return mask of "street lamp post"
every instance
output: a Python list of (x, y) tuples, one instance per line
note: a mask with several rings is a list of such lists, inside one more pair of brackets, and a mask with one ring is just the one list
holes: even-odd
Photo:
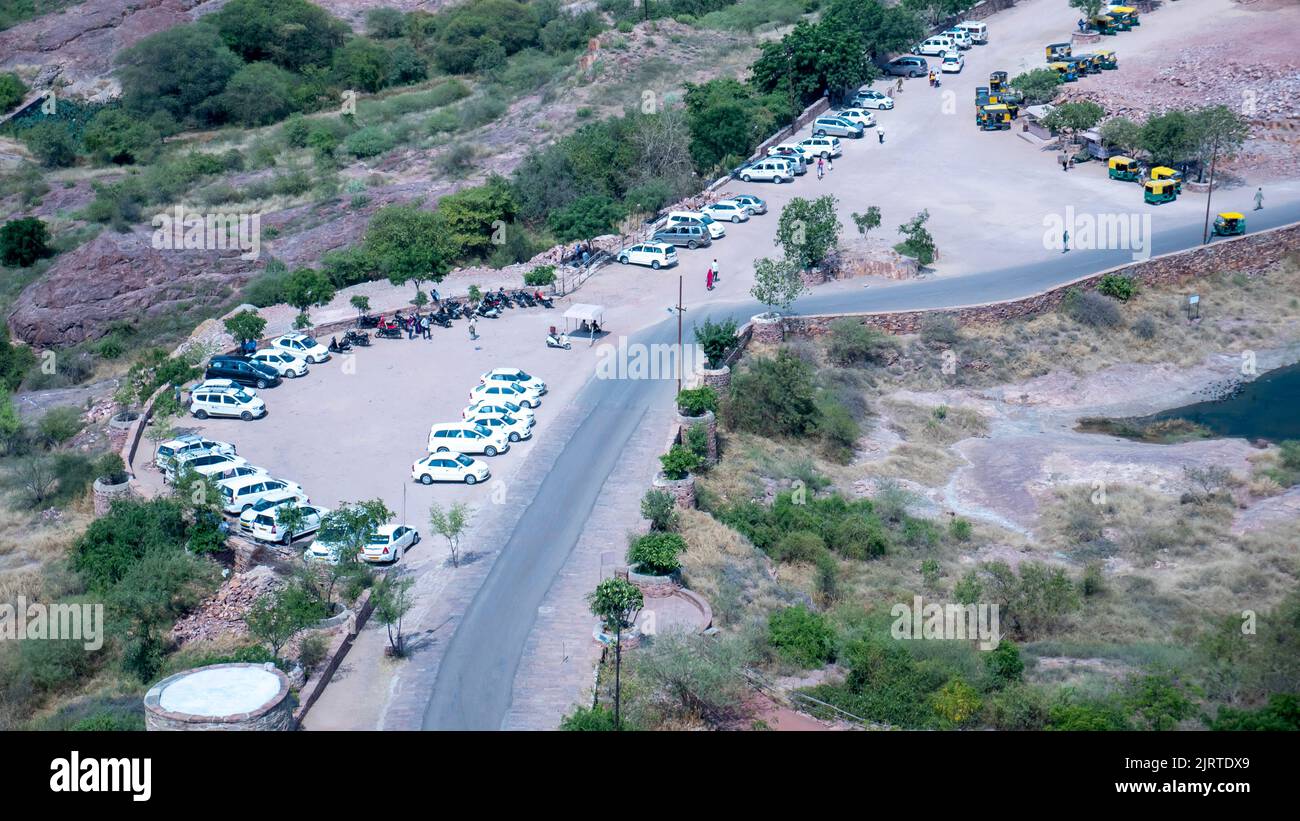
[(682, 305), (683, 293), (683, 275), (679, 275), (679, 295), (677, 305), (666, 309), (671, 314), (675, 313), (677, 317), (677, 375), (678, 394), (682, 389), (682, 365), (683, 355), (682, 322), (683, 313), (687, 309)]
[(1205, 220), (1203, 235), (1203, 244), (1208, 244), (1210, 237), (1210, 222), (1211, 204), (1213, 189), (1218, 146), (1216, 141), (1210, 167), (1209, 180), (1207, 192), (1207, 200)]

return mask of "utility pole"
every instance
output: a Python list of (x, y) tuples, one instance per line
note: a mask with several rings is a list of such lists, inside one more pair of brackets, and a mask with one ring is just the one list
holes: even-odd
[(1207, 191), (1207, 200), (1205, 220), (1203, 235), (1203, 244), (1208, 244), (1210, 236), (1210, 223), (1211, 203), (1214, 183), (1215, 167), (1217, 159), (1218, 144), (1216, 139), (1210, 167), (1209, 183)]
[(678, 322), (677, 345), (677, 385), (679, 395), (682, 389), (682, 373), (683, 361), (682, 338), (682, 320), (684, 309), (682, 304), (683, 290), (683, 275), (679, 275), (679, 296), (676, 307), (677, 318)]

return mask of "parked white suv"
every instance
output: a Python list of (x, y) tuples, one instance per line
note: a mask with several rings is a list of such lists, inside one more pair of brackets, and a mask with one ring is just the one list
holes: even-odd
[(226, 478), (226, 474), (233, 469), (247, 465), (247, 460), (237, 455), (210, 451), (188, 451), (170, 462), (164, 473), (164, 481), (171, 481), (179, 474), (188, 469), (206, 477)]
[(214, 440), (196, 435), (186, 435), (165, 442), (158, 446), (154, 462), (161, 469), (167, 469), (172, 460), (186, 453), (201, 452), (211, 452), (231, 454), (236, 454), (236, 447), (232, 444), (218, 440)]
[(617, 259), (622, 264), (634, 264), (648, 266), (655, 270), (676, 265), (678, 260), (675, 248), (670, 244), (658, 242), (636, 244), (623, 249), (618, 254)]
[(768, 157), (767, 159), (759, 160), (741, 169), (738, 173), (739, 178), (745, 182), (760, 181), (770, 181), (777, 184), (794, 180), (795, 172), (792, 166), (785, 160), (774, 157)]
[(470, 485), (487, 480), (492, 475), (485, 462), (460, 453), (435, 453), (416, 461), (412, 464), (411, 475), (413, 479), (427, 485), (437, 482), (461, 482)]
[(811, 155), (827, 158), (840, 156), (842, 152), (839, 138), (827, 136), (828, 137), (813, 137), (800, 141), (798, 145), (803, 146)]
[(260, 349), (249, 358), (254, 362), (261, 363), (273, 369), (283, 377), (294, 378), (303, 376), (308, 373), (308, 367), (306, 359), (286, 349), (275, 350), (271, 349)]
[(748, 209), (743, 205), (735, 201), (728, 199), (719, 201), (701, 208), (701, 212), (718, 222), (729, 221), (733, 223), (739, 223), (748, 221), (750, 215)]
[(506, 432), (493, 430), (471, 421), (434, 424), (431, 428), (426, 449), (431, 453), (454, 452), (476, 454), (480, 453), (490, 457), (507, 452), (510, 446)]
[(191, 394), (189, 410), (197, 419), (205, 419), (211, 416), (237, 417), (246, 421), (265, 415), (266, 409), (263, 400), (240, 389), (228, 388), (208, 388)]
[[(286, 546), (299, 537), (319, 531), (321, 520), (330, 510), (309, 505), (299, 505), (296, 497), (292, 494), (283, 492), (265, 497), (240, 514), (240, 531), (259, 541), (268, 542), (277, 542)], [(280, 514), (290, 507), (299, 507), (303, 514), (303, 522), (292, 530), (280, 524)]]
[(302, 357), (309, 365), (327, 361), (332, 357), (327, 348), (312, 337), (298, 333), (289, 333), (272, 340), (271, 346), (276, 349), (282, 349)]
[(216, 483), (221, 496), (222, 508), (227, 513), (238, 514), (270, 495), (280, 491), (286, 491), (290, 493), (302, 503), (308, 503), (310, 499), (298, 484), (265, 476), (254, 475), (221, 480)]

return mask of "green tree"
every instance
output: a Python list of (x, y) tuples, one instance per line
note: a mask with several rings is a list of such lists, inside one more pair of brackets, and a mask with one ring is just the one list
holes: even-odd
[(296, 79), (292, 73), (269, 62), (260, 62), (246, 65), (230, 78), (217, 103), (226, 118), (241, 125), (256, 127), (279, 121), (290, 114), (298, 106), (294, 95)]
[(15, 408), (8, 390), (4, 385), (0, 383), (0, 455), (8, 455), (15, 452), (23, 430), (23, 424)]
[(899, 226), (898, 233), (904, 237), (903, 241), (895, 246), (895, 250), (904, 255), (915, 258), (923, 266), (931, 264), (937, 256), (937, 250), (933, 237), (925, 226), (930, 216), (927, 209), (920, 212), (909, 221)]
[(237, 342), (242, 343), (247, 341), (260, 339), (266, 327), (266, 320), (254, 311), (244, 310), (224, 320), (224, 326), (226, 330)]
[(901, 5), (887, 6), (879, 0), (832, 0), (823, 6), (822, 22), (839, 30), (852, 33), (865, 54), (872, 58), (880, 58), (899, 52), (905, 52), (925, 37), (926, 28), (914, 11)]
[(1100, 129), (1100, 134), (1104, 142), (1116, 147), (1126, 155), (1131, 156), (1141, 148), (1142, 142), (1141, 138), (1142, 126), (1130, 119), (1122, 117), (1113, 117), (1105, 122)]
[(958, 726), (970, 723), (977, 717), (982, 704), (978, 694), (971, 686), (958, 677), (943, 686), (934, 696), (932, 701), (935, 712), (947, 723)]
[(318, 540), (335, 548), (335, 558), (338, 563), (355, 562), (377, 528), (391, 520), (394, 515), (379, 498), (355, 503), (344, 502), (323, 517), (317, 535)]
[(439, 201), (437, 214), (457, 258), (487, 258), (499, 242), (502, 230), (519, 230), (513, 224), (520, 208), (506, 179), (493, 174), (487, 182), (444, 197)]
[(147, 36), (117, 55), (115, 72), (122, 86), (122, 97), (125, 108), (143, 117), (162, 111), (178, 122), (212, 123), (220, 120), (222, 111), (211, 102), (225, 89), (227, 83), (241, 68), (240, 58), (228, 49), (214, 30), (210, 26), (193, 24), (178, 26)]
[(851, 216), (858, 230), (860, 235), (865, 236), (872, 230), (878, 227), (881, 223), (881, 212), (879, 207), (872, 205), (863, 213), (852, 212)]
[(453, 503), (449, 509), (445, 509), (435, 501), (430, 508), (430, 525), (433, 532), (444, 537), (448, 544), (449, 550), (449, 555), (454, 567), (458, 567), (460, 558), (460, 541), (468, 525), (470, 514), (469, 507), (462, 503)]
[(350, 304), (358, 313), (358, 323), (370, 310), (370, 302), (368, 297), (364, 295), (353, 295), (350, 299)]
[(366, 38), (354, 37), (333, 53), (333, 71), (338, 82), (347, 88), (370, 92), (380, 91), (387, 83), (392, 69), (392, 60), (389, 50), (382, 45)]
[(796, 263), (786, 260), (775, 261), (768, 258), (761, 258), (755, 264), (754, 284), (749, 292), (753, 297), (768, 308), (768, 314), (774, 314), (780, 310), (787, 310), (803, 292), (805, 287), (800, 270)]
[(641, 515), (650, 522), (652, 531), (666, 532), (674, 530), (679, 522), (679, 515), (674, 497), (666, 491), (652, 488), (645, 493), (641, 501)]
[(1036, 68), (1018, 75), (1009, 81), (1010, 86), (1024, 95), (1026, 103), (1032, 105), (1050, 102), (1056, 95), (1063, 80), (1059, 72), (1049, 68)]
[(0, 229), (0, 264), (12, 267), (28, 267), (38, 260), (53, 255), (53, 250), (48, 246), (49, 236), (45, 222), (37, 217), (27, 217), (7, 221)]
[(822, 263), (832, 250), (837, 247), (841, 226), (836, 212), (837, 204), (835, 197), (828, 195), (813, 200), (795, 198), (782, 208), (774, 243), (783, 250), (786, 260), (801, 270), (807, 270)]
[(122, 165), (148, 161), (154, 156), (161, 142), (160, 134), (150, 126), (122, 109), (112, 108), (100, 111), (88, 124), (83, 135), (83, 145), (98, 162)]
[(305, 0), (231, 0), (219, 10), (205, 19), (204, 23), (214, 26), (228, 47), (249, 62), (268, 61), (295, 72), (308, 67), (324, 68), (329, 66), (335, 49), (342, 45), (349, 32), (348, 26), (320, 7)]
[(415, 580), (399, 572), (393, 571), (384, 575), (376, 586), (372, 594), (375, 618), (386, 628), (390, 646), (395, 656), (402, 657), (406, 651), (406, 644), (403, 632), (403, 621), (414, 605), (414, 597), (411, 591)]
[(1193, 123), (1185, 111), (1173, 110), (1147, 118), (1141, 129), (1141, 144), (1143, 149), (1147, 151), (1154, 163), (1161, 165), (1172, 166), (1190, 159), (1196, 153), (1196, 141)]
[(752, 89), (732, 78), (712, 80), (702, 84), (686, 84), (685, 103), (690, 140), (689, 151), (696, 167), (702, 172), (709, 173), (723, 164), (738, 161), (749, 154), (760, 138), (757, 106)]
[(310, 319), (307, 312), (311, 308), (328, 304), (334, 297), (335, 289), (328, 277), (314, 269), (303, 267), (291, 272), (285, 283), (284, 289), (286, 302), (299, 310), (299, 314), (295, 322), (295, 327), (304, 328), (310, 326)]
[(1001, 640), (997, 647), (985, 654), (984, 658), (986, 671), (996, 687), (1000, 688), (1022, 681), (1024, 666), (1018, 647), (1012, 642), (1007, 640)]
[(16, 74), (9, 72), (0, 74), (0, 113), (4, 113), (17, 106), (25, 97), (29, 89)]
[(668, 575), (679, 569), (680, 565), (679, 555), (687, 549), (686, 541), (678, 533), (660, 532), (651, 532), (635, 538), (629, 547), (626, 557), (627, 562), (641, 572), (657, 575)]
[(1101, 120), (1105, 113), (1101, 106), (1090, 101), (1077, 101), (1058, 104), (1043, 120), (1043, 125), (1053, 131), (1062, 131), (1070, 135), (1072, 140), (1076, 139), (1078, 134), (1094, 127)]
[(855, 34), (828, 23), (816, 24), (801, 21), (778, 42), (763, 43), (758, 59), (751, 65), (751, 81), (760, 91), (769, 92), (784, 88), (801, 109), (823, 96), (839, 99), (849, 92), (874, 79), (878, 72)]
[(391, 282), (396, 285), (414, 282), (418, 291), (424, 281), (440, 282), (450, 268), (454, 251), (442, 221), (433, 213), (408, 205), (383, 207), (372, 219), (365, 235), (364, 249), (379, 271)]
[(615, 642), (615, 668), (614, 721), (615, 729), (621, 729), (621, 636), (623, 631), (633, 626), (637, 615), (645, 603), (640, 589), (627, 580), (619, 577), (603, 580), (587, 598), (591, 612), (599, 619), (606, 634), (613, 634)]
[(695, 342), (703, 351), (707, 366), (713, 370), (721, 367), (726, 358), (737, 345), (737, 326), (735, 320), (731, 318), (716, 322), (709, 318), (695, 326), (694, 331)]
[(1234, 158), (1250, 134), (1250, 126), (1246, 119), (1225, 105), (1214, 105), (1196, 109), (1189, 113), (1191, 132), (1192, 154), (1198, 162), (1198, 180), (1204, 181), (1206, 170), (1215, 156), (1224, 160)]
[(835, 634), (825, 617), (809, 610), (803, 604), (774, 611), (768, 617), (768, 642), (783, 659), (803, 669), (818, 668), (835, 659), (836, 651)]
[(1085, 21), (1091, 21), (1093, 18), (1098, 17), (1106, 0), (1069, 0), (1069, 6), (1079, 10)]
[(588, 195), (579, 198), (566, 207), (551, 214), (548, 220), (548, 226), (558, 241), (565, 242), (589, 239), (612, 232), (624, 215), (623, 209), (618, 203), (603, 195)]
[(19, 135), (29, 149), (45, 168), (70, 167), (76, 163), (77, 146), (65, 123), (57, 120), (44, 120), (36, 123), (30, 127), (22, 130)]
[(274, 657), (279, 659), (281, 649), (300, 632), (318, 622), (327, 615), (324, 605), (301, 586), (295, 584), (273, 594), (266, 594), (256, 600), (245, 618), (250, 636), (266, 644)]

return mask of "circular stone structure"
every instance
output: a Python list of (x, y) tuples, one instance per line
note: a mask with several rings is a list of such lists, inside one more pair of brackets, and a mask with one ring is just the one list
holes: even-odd
[(147, 729), (164, 731), (217, 730), (240, 731), (291, 730), (293, 726), (293, 699), (289, 698), (290, 688), (288, 677), (272, 664), (233, 663), (214, 665), (185, 671), (169, 677), (151, 687), (144, 699)]

